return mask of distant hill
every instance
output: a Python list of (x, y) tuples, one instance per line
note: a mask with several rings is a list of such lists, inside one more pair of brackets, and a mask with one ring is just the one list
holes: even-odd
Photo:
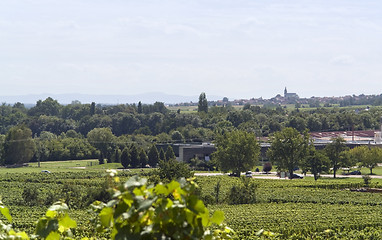
[[(39, 100), (45, 100), (48, 96), (56, 100), (61, 104), (69, 104), (73, 101), (77, 100), (83, 103), (89, 103), (94, 102), (104, 104), (116, 104), (137, 103), (140, 101), (147, 104), (153, 103), (157, 101), (159, 102), (163, 102), (166, 104), (184, 103), (191, 102), (198, 102), (199, 96), (189, 96), (171, 95), (158, 92), (147, 93), (134, 95), (101, 95), (79, 94), (47, 94), (49, 93), (39, 94), (22, 95), (14, 96), (0, 96), (0, 102), (3, 103), (13, 104), (19, 102), (26, 104), (35, 104)], [(207, 100), (212, 101), (220, 100), (224, 97), (218, 96), (207, 96)]]

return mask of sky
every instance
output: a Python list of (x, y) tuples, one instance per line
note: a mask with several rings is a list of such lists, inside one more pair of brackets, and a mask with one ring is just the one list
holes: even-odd
[(204, 92), (208, 95), (226, 96), (232, 99), (259, 97), (268, 98), (283, 93), (284, 87), (302, 97), (337, 96), (367, 94), (382, 94), (382, 1), (374, 0), (195, 0), (0, 0), (0, 96), (36, 94), (46, 93), (59, 94), (67, 93), (132, 95), (153, 92), (191, 96)]

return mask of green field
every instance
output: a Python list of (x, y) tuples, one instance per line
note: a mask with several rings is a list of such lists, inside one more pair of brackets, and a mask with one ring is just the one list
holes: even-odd
[(181, 113), (197, 113), (198, 106), (168, 106), (167, 109), (169, 109), (171, 111), (175, 112), (179, 110), (180, 110)]
[[(241, 179), (224, 176), (209, 176), (207, 177), (196, 177), (196, 181), (200, 188), (200, 195), (210, 210), (223, 210), (226, 218), (225, 222), (237, 232), (237, 239), (258, 239), (257, 232), (262, 229), (268, 230), (276, 234), (276, 239), (382, 239), (382, 195), (378, 193), (358, 192), (349, 190), (363, 188), (363, 178), (344, 178), (340, 179), (324, 178), (315, 181), (310, 177), (293, 180), (253, 179), (257, 186), (255, 190), (257, 203), (241, 205), (227, 205), (226, 198), (231, 187), (240, 184)], [(74, 237), (93, 236), (101, 238), (101, 235), (94, 235), (94, 229), (89, 221), (88, 205), (98, 197), (103, 197), (99, 192), (107, 186), (108, 182), (105, 172), (106, 168), (117, 168), (121, 165), (113, 164), (98, 165), (96, 160), (85, 161), (44, 162), (39, 169), (36, 162), (27, 167), (14, 169), (0, 168), (0, 193), (3, 203), (9, 207), (14, 218), (14, 227), (33, 233), (34, 225), (38, 218), (42, 216), (52, 202), (58, 199), (64, 199), (70, 207), (70, 216), (79, 223)], [(150, 178), (151, 169), (135, 169), (128, 171), (120, 171), (119, 175), (122, 181), (137, 173)], [(372, 179), (372, 187), (382, 187), (382, 179)], [(216, 205), (215, 188), (220, 181), (219, 204)], [(52, 173), (44, 173), (40, 170), (48, 170)], [(377, 174), (382, 169), (378, 167)]]

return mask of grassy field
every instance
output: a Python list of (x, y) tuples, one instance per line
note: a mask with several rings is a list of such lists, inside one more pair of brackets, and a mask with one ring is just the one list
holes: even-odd
[(197, 113), (198, 106), (170, 106), (166, 108), (170, 110), (171, 111), (175, 112), (179, 110), (180, 110), (181, 113)]
[[(98, 160), (94, 159), (90, 159), (92, 160), (77, 160), (61, 161), (57, 161), (41, 162), (39, 168), (37, 162), (33, 162), (28, 164), (30, 166), (26, 167), (14, 168), (9, 168), (1, 167), (0, 170), (0, 174), (5, 173), (37, 173), (42, 171), (43, 170), (47, 170), (53, 172), (61, 172), (80, 171), (86, 168), (89, 169), (89, 168), (93, 168), (100, 167), (98, 164)], [(103, 167), (107, 167), (107, 165), (104, 166), (100, 165)]]

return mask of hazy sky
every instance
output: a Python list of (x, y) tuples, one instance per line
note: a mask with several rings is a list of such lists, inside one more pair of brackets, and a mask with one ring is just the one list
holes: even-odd
[(230, 98), (272, 97), (282, 92), (285, 86), (302, 97), (321, 96), (341, 96), (349, 94), (382, 94), (382, 1), (378, 0), (185, 0), (135, 0), (0, 0), (0, 95), (16, 95), (50, 93), (138, 94), (148, 92), (161, 92), (169, 94), (198, 95), (203, 91), (208, 95), (226, 96)]

